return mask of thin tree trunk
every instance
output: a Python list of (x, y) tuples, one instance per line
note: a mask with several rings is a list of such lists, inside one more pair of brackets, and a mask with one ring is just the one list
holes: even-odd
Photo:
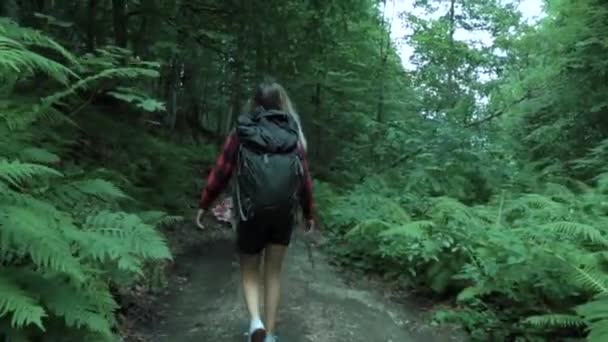
[[(317, 82), (315, 87), (314, 104), (314, 117), (320, 120), (322, 109), (322, 98), (321, 100), (322, 92), (322, 86), (321, 82)], [(322, 134), (323, 132), (322, 127), (318, 127), (315, 131), (316, 137), (316, 146), (318, 147), (322, 146)], [(313, 151), (316, 151), (315, 156), (319, 159), (322, 148), (313, 148)]]
[[(242, 99), (243, 91), (242, 86), (243, 82), (244, 60), (245, 35), (246, 25), (245, 18), (246, 20), (246, 13), (241, 13), (239, 20), (238, 18), (237, 31), (237, 42), (234, 55), (233, 68), (233, 77), (231, 87), (231, 92), (232, 96), (231, 103), (231, 113), (228, 118), (226, 125), (224, 129), (224, 134), (226, 134), (230, 131), (232, 124), (240, 113), (242, 109)], [(241, 9), (245, 8), (245, 4), (247, 0), (242, 0), (240, 3)]]
[(201, 102), (201, 104), (202, 118), (200, 118), (202, 127), (207, 130), (209, 127), (209, 116), (208, 95), (208, 91), (209, 79), (208, 75), (204, 78), (203, 91)]
[[(380, 60), (378, 73), (377, 75), (379, 83), (378, 86), (378, 94), (377, 111), (376, 120), (381, 123), (385, 121), (385, 111), (384, 107), (385, 95), (385, 80), (386, 68), (388, 60), (388, 56), (390, 51), (390, 45), (391, 41), (390, 36), (391, 30), (389, 26), (386, 35), (382, 36), (380, 44)], [(386, 10), (387, 2), (386, 0), (382, 0), (383, 7), (382, 22), (382, 30), (386, 30)]]
[(133, 45), (135, 53), (143, 59), (147, 59), (148, 55), (148, 49), (147, 51), (148, 43), (147, 35), (148, 29), (148, 16), (142, 15), (141, 21), (137, 36), (138, 37), (134, 37), (135, 41), (133, 41)]
[(113, 16), (114, 33), (115, 39), (115, 44), (120, 47), (126, 48), (127, 46), (128, 38), (126, 8), (126, 0), (112, 0)]
[[(448, 89), (448, 103), (449, 109), (453, 109), (456, 105), (456, 86), (454, 78), (455, 78), (455, 63), (453, 58), (450, 54), (448, 57), (448, 79), (447, 83)], [(455, 4), (456, 0), (451, 0), (449, 12), (450, 29), (449, 36), (450, 51), (454, 51), (455, 43), (454, 38), (456, 26), (455, 19)], [(466, 120), (466, 114), (465, 116), (465, 122)]]
[(86, 40), (87, 50), (90, 52), (94, 51), (96, 47), (96, 15), (97, 7), (99, 0), (89, 0), (87, 10), (87, 42)]
[(265, 73), (264, 66), (265, 57), (264, 52), (265, 50), (263, 44), (264, 41), (263, 36), (263, 31), (261, 26), (262, 25), (256, 24), (255, 36), (256, 36), (255, 42), (256, 44), (256, 67), (255, 69), (256, 81), (260, 81), (264, 74)]

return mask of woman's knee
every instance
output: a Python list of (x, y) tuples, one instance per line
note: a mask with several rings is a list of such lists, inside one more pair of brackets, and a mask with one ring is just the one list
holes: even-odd
[(271, 244), (266, 246), (265, 251), (265, 263), (267, 268), (276, 269), (280, 269), (281, 267), (287, 251), (287, 246), (283, 245)]

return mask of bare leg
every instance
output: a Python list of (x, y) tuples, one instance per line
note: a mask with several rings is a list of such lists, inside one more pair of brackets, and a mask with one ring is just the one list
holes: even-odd
[(283, 261), (287, 250), (287, 246), (279, 245), (269, 245), (266, 247), (264, 264), (265, 270), (265, 313), (266, 319), (265, 321), (268, 334), (274, 334), (275, 329), (277, 312), (280, 299), (281, 274)]
[(241, 254), (240, 261), (242, 280), (242, 285), (245, 299), (248, 311), (252, 320), (260, 319), (259, 299), (260, 295), (260, 264), (261, 258), (259, 254), (253, 255), (249, 255)]

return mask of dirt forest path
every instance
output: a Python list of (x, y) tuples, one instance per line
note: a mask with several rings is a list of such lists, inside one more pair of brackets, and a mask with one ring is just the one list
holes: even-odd
[[(359, 284), (355, 287), (347, 285), (338, 271), (326, 261), (321, 253), (312, 249), (312, 259), (301, 235), (297, 233), (286, 260), (277, 332), (281, 342), (340, 342), (344, 341), (363, 342), (424, 342), (463, 341), (447, 333), (435, 334), (415, 323), (417, 316), (414, 308), (409, 312), (403, 306), (384, 299), (376, 289)], [(212, 342), (217, 341), (246, 342), (244, 333), (248, 323), (240, 285), (238, 265), (230, 230), (224, 236), (211, 242), (192, 243), (177, 256), (170, 292), (159, 300), (158, 309), (163, 318), (147, 331), (151, 340), (157, 342)]]

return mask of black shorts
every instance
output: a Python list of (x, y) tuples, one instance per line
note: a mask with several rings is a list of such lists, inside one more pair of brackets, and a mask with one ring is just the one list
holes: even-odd
[(288, 246), (290, 242), (292, 233), (296, 222), (295, 217), (292, 212), (268, 212), (257, 214), (246, 221), (239, 220), (237, 224), (237, 246), (239, 253), (246, 254), (259, 254), (268, 244), (275, 244)]

